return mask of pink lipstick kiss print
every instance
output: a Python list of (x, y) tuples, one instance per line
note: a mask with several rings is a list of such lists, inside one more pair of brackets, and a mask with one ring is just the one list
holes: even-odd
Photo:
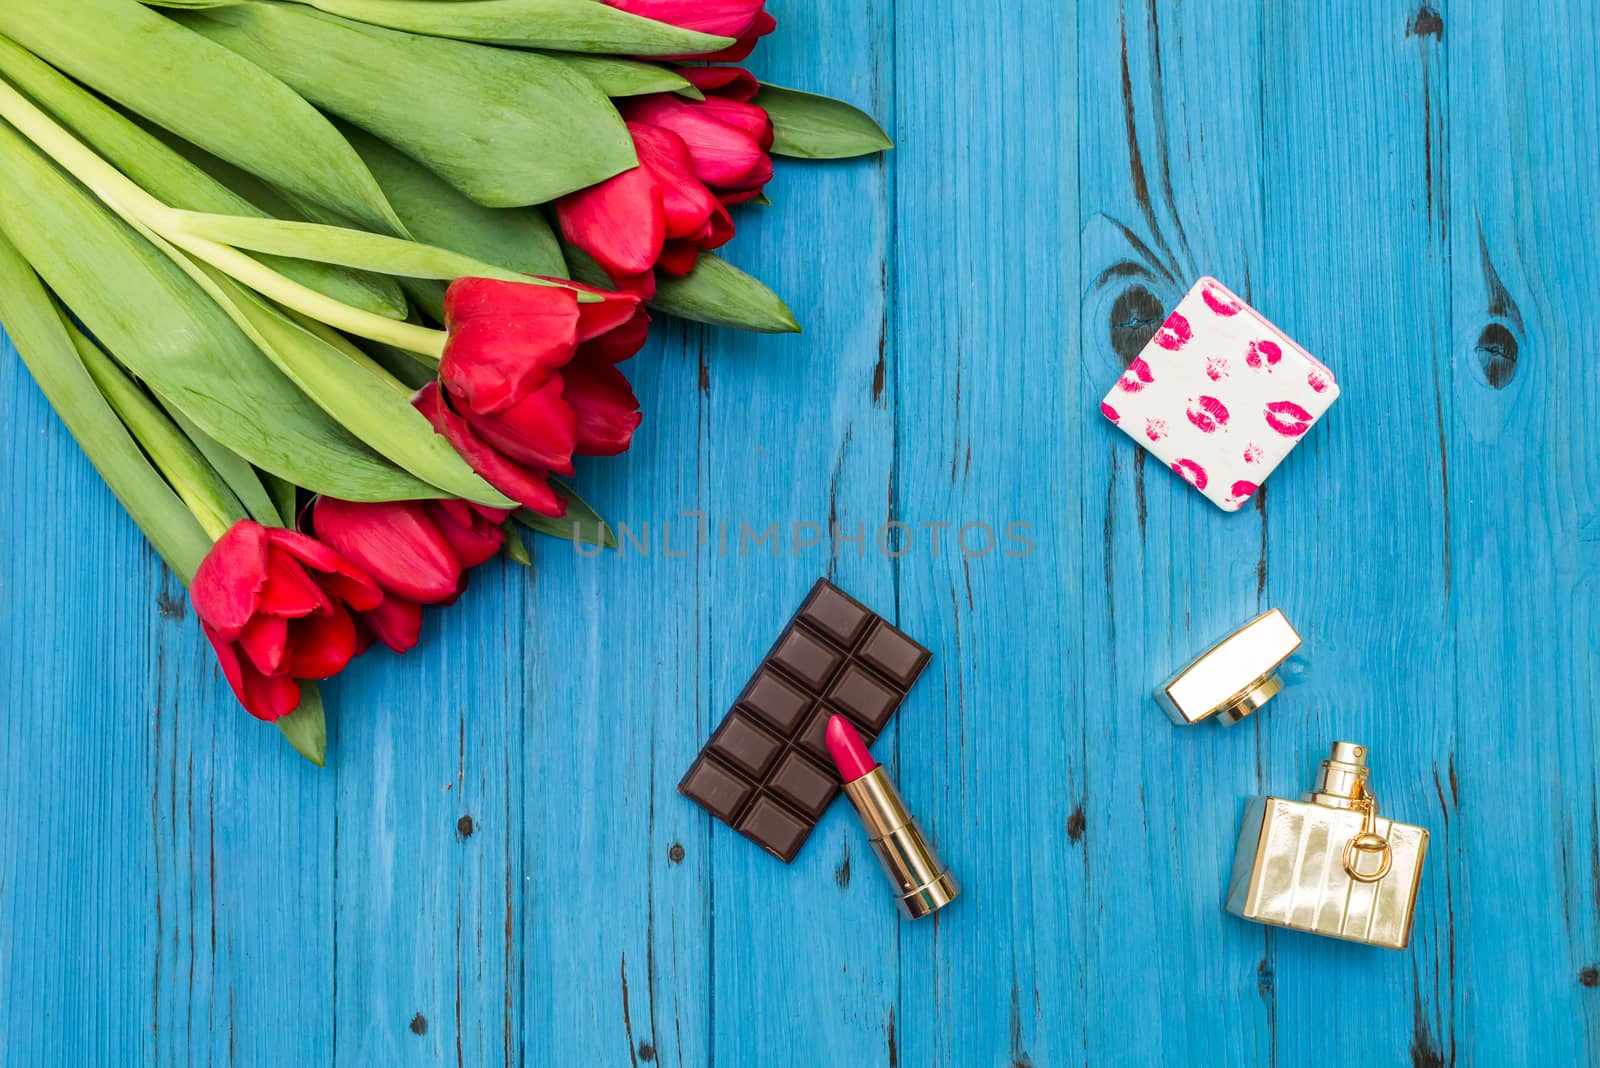
[(1216, 285), (1204, 285), (1201, 292), (1202, 298), (1207, 307), (1218, 316), (1227, 317), (1232, 317), (1242, 310), (1243, 304)]
[(1250, 343), (1246, 356), (1246, 363), (1251, 369), (1264, 370), (1270, 373), (1282, 359), (1282, 350), (1278, 344), (1269, 340), (1258, 340)]
[(1114, 367), (1119, 373), (1102, 397), (1102, 415), (1223, 512), (1236, 513), (1261, 497), (1268, 476), (1313, 429), (1341, 393), (1333, 372), (1214, 277), (1199, 278), (1176, 305), (1167, 307), (1159, 328), (1130, 363), (1107, 363), (1102, 372), (1109, 380)]
[(1192, 328), (1187, 318), (1175, 310), (1165, 321), (1153, 338), (1154, 343), (1164, 349), (1175, 352), (1183, 348), (1192, 339)]
[(1266, 404), (1264, 418), (1268, 425), (1279, 434), (1288, 437), (1299, 437), (1308, 430), (1314, 417), (1304, 408), (1291, 400), (1280, 400)]
[(1130, 364), (1127, 370), (1118, 382), (1118, 387), (1125, 393), (1137, 393), (1154, 381), (1153, 371), (1143, 358), (1135, 358)]
[(1197, 489), (1204, 491), (1208, 483), (1208, 477), (1204, 468), (1192, 459), (1180, 458), (1172, 463), (1171, 468), (1173, 472), (1183, 478)]
[(1203, 433), (1210, 434), (1226, 427), (1229, 417), (1229, 412), (1224, 403), (1215, 397), (1202, 395), (1197, 400), (1193, 400), (1186, 413), (1189, 422)]

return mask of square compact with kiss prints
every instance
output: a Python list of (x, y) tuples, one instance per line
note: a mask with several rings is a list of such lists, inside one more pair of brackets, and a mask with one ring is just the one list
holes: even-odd
[(1101, 402), (1101, 413), (1224, 511), (1238, 511), (1339, 396), (1339, 388), (1330, 370), (1219, 282), (1207, 276), (1195, 284)]

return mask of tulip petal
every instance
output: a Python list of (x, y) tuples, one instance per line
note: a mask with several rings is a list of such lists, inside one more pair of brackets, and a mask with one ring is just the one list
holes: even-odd
[(601, 360), (577, 362), (570, 365), (563, 377), (566, 384), (565, 399), (577, 416), (577, 450), (584, 455), (615, 455), (628, 450), (634, 432), (641, 422), (638, 401), (627, 379), (615, 366)]
[(256, 611), (262, 590), (267, 581), (268, 538), (265, 528), (251, 520), (239, 520), (215, 544), (196, 570), (190, 589), (190, 597), (198, 617), (208, 626), (214, 628), (224, 643), (234, 641)]
[(678, 134), (661, 127), (643, 123), (628, 123), (641, 166), (655, 176), (660, 185), (666, 239), (688, 237), (702, 230), (718, 205), (714, 195), (696, 175), (688, 147)]
[(274, 550), (269, 551), (267, 575), (268, 580), (263, 590), (257, 615), (252, 620), (252, 625), (264, 615), (285, 618), (297, 618), (319, 612), (331, 612), (334, 606), (327, 593), (290, 553)]
[(739, 35), (735, 44), (720, 51), (691, 56), (661, 57), (661, 58), (682, 60), (689, 59), (715, 63), (738, 63), (744, 61), (754, 50), (760, 38), (769, 34), (775, 30), (777, 25), (775, 17), (764, 11), (757, 16), (749, 31)]
[(451, 594), (458, 583), (461, 565), (449, 543), (429, 515), (422, 501), (355, 503), (319, 496), (312, 509), (317, 538), (363, 568), (385, 593), (428, 604)]
[(247, 710), (255, 717), (273, 723), (296, 709), (301, 701), (301, 692), (299, 682), (292, 677), (260, 675), (247, 669), (244, 678), (245, 697), (243, 702)]
[(604, 0), (608, 5), (616, 9), (690, 30), (718, 36), (737, 38), (751, 31), (763, 13), (765, 0)]
[(592, 340), (579, 345), (578, 359), (599, 358), (614, 364), (632, 357), (642, 348), (647, 338), (651, 317), (642, 303), (626, 323)]
[(374, 607), (382, 598), (381, 590), (366, 573), (328, 546), (315, 539), (291, 530), (273, 528), (268, 532), (274, 548), (279, 548), (320, 573), (318, 583), (335, 597), (358, 611)]
[(539, 386), (571, 358), (578, 340), (579, 307), (575, 294), (567, 288), (474, 278), (454, 281), (445, 295), (445, 316), (449, 334), (439, 372), (446, 386), (474, 412), (500, 411)]
[(774, 126), (767, 112), (755, 104), (717, 97), (709, 97), (698, 105), (702, 112), (744, 132), (756, 142), (763, 152), (770, 151), (774, 138)]
[(600, 296), (600, 302), (577, 303), (578, 320), (577, 327), (577, 340), (580, 344), (601, 338), (612, 331), (630, 325), (642, 310), (641, 301), (636, 294), (603, 289), (563, 279), (562, 284), (579, 291)]
[(613, 278), (648, 272), (659, 254), (665, 231), (661, 189), (658, 181), (644, 168), (636, 167), (596, 185), (565, 196), (557, 201), (557, 216), (562, 232), (570, 242), (589, 255)]
[(703, 93), (741, 101), (749, 101), (756, 96), (760, 88), (758, 80), (747, 70), (734, 66), (677, 67), (676, 72)]
[(397, 653), (404, 653), (418, 645), (422, 620), (422, 606), (416, 602), (393, 596), (387, 596), (378, 607), (363, 614), (361, 620), (388, 648)]
[(280, 616), (257, 615), (243, 630), (236, 644), (254, 667), (266, 675), (281, 674), (288, 647), (288, 620)]
[(762, 186), (773, 177), (771, 159), (755, 137), (740, 126), (730, 125), (707, 106), (713, 102), (732, 107), (751, 108), (755, 106), (731, 101), (687, 101), (672, 94), (653, 94), (623, 102), (621, 110), (630, 123), (643, 123), (665, 128), (679, 135), (686, 144), (697, 176), (705, 185), (718, 189), (744, 190)]
[(661, 258), (657, 261), (657, 270), (672, 277), (684, 277), (693, 269), (701, 248), (691, 240), (675, 239), (667, 242), (664, 246)]
[(429, 514), (451, 546), (463, 568), (470, 568), (486, 561), (498, 553), (505, 540), (505, 535), (499, 524), (504, 521), (504, 514), (497, 519), (484, 516), (466, 501), (452, 499), (426, 502)]
[(510, 458), (531, 468), (569, 475), (573, 473), (571, 458), (576, 442), (575, 416), (563, 399), (563, 376), (558, 375), (514, 406), (502, 412), (491, 414), (469, 414), (464, 417), (474, 433), (489, 445)]
[(341, 671), (354, 656), (357, 643), (356, 629), (348, 612), (340, 608), (331, 613), (314, 615), (291, 623), (289, 640), (290, 650), (285, 672), (295, 678), (310, 679), (327, 678)]
[(298, 684), (292, 678), (263, 675), (251, 665), (241, 660), (236, 650), (211, 627), (203, 624), (203, 630), (215, 652), (220, 666), (236, 698), (245, 709), (258, 719), (274, 721), (294, 710), (298, 706), (301, 696)]
[(545, 479), (544, 473), (524, 466), (502, 455), (476, 436), (464, 418), (452, 410), (436, 382), (430, 382), (416, 396), (412, 403), (479, 475), (513, 499), (531, 510), (547, 516), (559, 517), (565, 514), (565, 501), (558, 497)]

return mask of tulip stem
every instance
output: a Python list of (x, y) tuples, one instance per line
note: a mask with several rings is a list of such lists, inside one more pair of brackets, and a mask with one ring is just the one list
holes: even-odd
[(437, 359), (441, 358), (447, 335), (442, 331), (392, 319), (345, 304), (281, 274), (235, 248), (189, 233), (182, 224), (183, 214), (160, 201), (100, 157), (4, 80), (0, 80), (0, 115), (118, 215), (141, 232), (155, 234), (275, 302), (345, 332)]

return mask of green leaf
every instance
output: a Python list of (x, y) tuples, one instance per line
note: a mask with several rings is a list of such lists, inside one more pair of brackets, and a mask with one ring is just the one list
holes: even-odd
[[(411, 404), (412, 391), (388, 374), (334, 331), (308, 321), (293, 319), (218, 272), (211, 272), (212, 280), (221, 292), (223, 307), (290, 380), (350, 432), (379, 453), (442, 493), (496, 507), (511, 507), (515, 504), (480, 478)], [(409, 496), (440, 496), (426, 492)]]
[(734, 44), (732, 38), (703, 34), (626, 13), (592, 0), (416, 0), (306, 0), (314, 7), (358, 21), (432, 36), (574, 52), (637, 55), (684, 55), (718, 51)]
[(201, 430), (177, 408), (162, 398), (157, 398), (162, 407), (228, 485), (252, 519), (267, 526), (292, 526), (294, 522), (293, 508), (285, 511), (272, 492), (273, 484), (290, 485), (274, 476), (261, 474), (246, 461)]
[(799, 332), (801, 328), (786, 304), (760, 281), (723, 260), (708, 253), (701, 253), (693, 270), (683, 278), (659, 276), (656, 295), (649, 303), (651, 308), (683, 318), (720, 326), (729, 326), (764, 333)]
[[(252, 201), (236, 193), (179, 152), (166, 141), (5, 38), (0, 38), (0, 73), (77, 134), (79, 138), (158, 199), (177, 208), (218, 214), (262, 216), (275, 212), (273, 205)], [(315, 262), (263, 255), (262, 262), (290, 278), (342, 302), (389, 317), (404, 318), (406, 301), (397, 283), (382, 276)]]
[(82, 363), (55, 304), (24, 257), (4, 232), (0, 232), (0, 318), (37, 384), (98, 472), (174, 574), (187, 584), (211, 546), (211, 539), (151, 464), (102, 395)]
[(511, 525), (502, 527), (505, 538), (503, 549), (504, 555), (513, 562), (525, 567), (532, 566), (532, 558), (526, 545), (517, 529)]
[(596, 510), (567, 485), (551, 478), (550, 483), (567, 503), (567, 514), (561, 518), (552, 518), (524, 509), (515, 512), (516, 520), (531, 530), (549, 536), (615, 550), (618, 544), (612, 530)]
[(674, 92), (703, 99), (703, 94), (686, 79), (669, 68), (655, 64), (609, 56), (594, 56), (565, 53), (549, 53), (550, 57), (562, 63), (586, 78), (608, 97), (619, 98), (659, 92)]
[(0, 122), (0, 226), (93, 335), (125, 360), (130, 371), (192, 419), (202, 430), (251, 463), (315, 491), (351, 500), (389, 500), (433, 496), (434, 490), (372, 453), (301, 393), (234, 324), (202, 287), (164, 253), (113, 215), (42, 156), (9, 125)]
[(544, 215), (537, 208), (491, 208), (478, 204), (414, 160), (384, 142), (360, 130), (351, 127), (344, 132), (375, 176), (411, 234), (420, 241), (522, 274), (565, 277), (566, 268), (558, 240)]
[(875, 120), (850, 104), (827, 97), (764, 84), (753, 102), (766, 110), (774, 125), (774, 141), (771, 151), (778, 155), (816, 159), (847, 158), (891, 149), (894, 145)]
[(183, 212), (178, 218), (178, 225), (190, 235), (242, 249), (345, 265), (401, 277), (451, 280), (465, 276), (479, 276), (539, 284), (536, 279), (438, 247), (362, 231), (317, 223)]
[(183, 23), (280, 77), (315, 104), (375, 134), (420, 161), (478, 202), (499, 208), (540, 204), (636, 166), (632, 144), (620, 115), (594, 85), (561, 62), (543, 55), (408, 34), (340, 18), (297, 5), (254, 4), (179, 15)]
[(366, 227), (399, 234), (404, 231), (368, 170), (328, 121), (288, 86), (240, 56), (195, 34), (169, 18), (128, 0), (5, 0), (0, 5), (0, 32), (85, 84), (203, 148), (294, 193), (333, 208)]
[(295, 710), (275, 721), (276, 725), (294, 749), (309, 761), (320, 768), (325, 766), (327, 747), (326, 716), (320, 692), (314, 683), (307, 681), (300, 681), (301, 697), (300, 703)]
[(274, 503), (277, 511), (283, 518), (285, 526), (293, 527), (297, 521), (298, 490), (293, 484), (269, 474), (262, 473), (261, 478)]
[(143, 392), (102, 349), (75, 327), (69, 326), (69, 333), (82, 362), (101, 391), (148, 456), (205, 529), (218, 538), (247, 513), (243, 505), (205, 457), (153, 399)]

